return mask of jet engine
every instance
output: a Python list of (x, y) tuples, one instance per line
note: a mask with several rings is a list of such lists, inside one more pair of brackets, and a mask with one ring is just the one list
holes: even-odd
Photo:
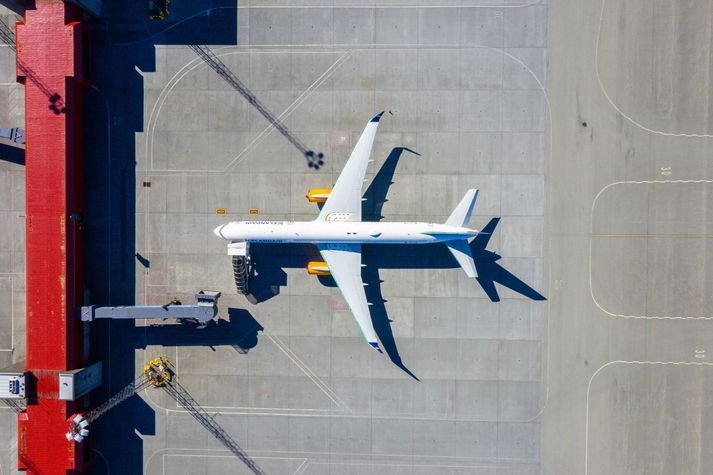
[(307, 270), (308, 274), (322, 276), (331, 275), (329, 268), (325, 262), (319, 261), (312, 261), (308, 263)]
[(309, 189), (306, 196), (309, 202), (314, 203), (323, 203), (326, 201), (332, 190), (330, 187), (326, 189)]

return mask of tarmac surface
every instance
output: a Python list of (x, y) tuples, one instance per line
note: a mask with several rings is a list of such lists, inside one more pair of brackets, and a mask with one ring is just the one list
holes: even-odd
[[(376, 288), (393, 334), (390, 356), (377, 354), (366, 345), (337, 289), (305, 273), (304, 264), (315, 256), (313, 249), (252, 247), (258, 275), (250, 284), (260, 303), (252, 305), (235, 293), (225, 243), (212, 236), (213, 227), (228, 220), (250, 219), (249, 208), (259, 209), (258, 219), (312, 220), (319, 209), (304, 198), (307, 189), (332, 186), (367, 120), (378, 111), (387, 110), (380, 126), (365, 189), (382, 168), (392, 168), (387, 200), (379, 212), (386, 220), (443, 222), (469, 187), (482, 189), (472, 224), (482, 228), (494, 215), (503, 218), (490, 246), (504, 256), (500, 263), (535, 289), (543, 289), (542, 237), (544, 202), (544, 72), (547, 6), (487, 8), (442, 5), (412, 8), (408, 2), (395, 7), (238, 8), (238, 45), (211, 48), (239, 78), (308, 147), (325, 153), (327, 164), (316, 172), (284, 137), (275, 132), (249, 104), (182, 44), (156, 47), (156, 72), (144, 73), (144, 130), (136, 136), (137, 182), (152, 182), (149, 189), (136, 184), (136, 251), (151, 263), (149, 269), (137, 268), (136, 302), (163, 303), (173, 294), (186, 298), (199, 287), (222, 290), (222, 317), (237, 308), (229, 324), (261, 329), (247, 355), (230, 345), (147, 346), (136, 354), (136, 368), (149, 357), (166, 353), (175, 360), (182, 383), (266, 472), (310, 474), (387, 473), (539, 473), (539, 421), (545, 305), (504, 289), (501, 303), (494, 303), (436, 248), (365, 249), (365, 281)], [(156, 435), (143, 440), (144, 473), (248, 473), (241, 462), (196, 428), (195, 422), (171, 399), (154, 391), (143, 395), (156, 414)], [(112, 461), (111, 449), (98, 448)]]
[[(130, 382), (152, 356), (167, 355), (175, 362), (181, 383), (267, 474), (529, 474), (708, 473), (710, 469), (710, 309), (711, 165), (711, 2), (700, 0), (681, 5), (643, 0), (519, 2), (420, 2), (404, 0), (381, 6), (351, 1), (349, 8), (331, 4), (198, 2), (182, 9), (177, 4), (163, 23), (139, 21), (115, 6), (111, 25), (97, 29), (93, 47), (95, 71), (86, 106), (96, 119), (87, 125), (87, 296), (93, 304), (162, 304), (177, 296), (187, 304), (199, 289), (221, 290), (219, 321), (202, 330), (170, 322), (92, 323), (92, 357), (105, 360), (107, 385), (93, 394), (97, 403)], [(224, 243), (211, 234), (217, 224), (241, 218), (311, 220), (319, 210), (304, 198), (307, 189), (332, 186), (368, 118), (384, 109), (365, 189), (365, 212), (371, 219), (444, 221), (468, 187), (481, 188), (471, 226), (481, 228), (500, 216), (488, 247), (514, 278), (498, 271), (500, 303), (493, 303), (438, 246), (364, 249), (364, 276), (377, 331), (388, 354), (380, 355), (367, 346), (333, 282), (308, 275), (303, 267), (317, 256), (313, 248), (290, 246), (252, 248), (257, 275), (251, 283), (257, 305), (236, 294)], [(162, 391), (150, 388), (94, 423), (92, 473), (248, 473), (247, 468)], [(23, 167), (0, 160), (0, 302), (0, 366), (24, 358)], [(244, 99), (189, 49), (187, 44), (206, 44), (306, 147), (325, 153), (325, 165), (317, 170)], [(0, 47), (0, 128), (22, 124), (22, 87), (14, 84), (13, 57)], [(0, 451), (0, 473), (11, 473), (16, 461), (15, 414), (0, 407), (0, 436), (13, 442)]]
[(711, 1), (663, 2), (606, 0), (595, 2), (551, 1), (549, 7), (548, 96), (552, 110), (551, 136), (552, 159), (547, 168), (546, 255), (551, 269), (548, 398), (542, 419), (541, 446), (542, 473), (629, 474), (708, 474), (713, 466), (710, 429), (712, 376), (711, 359), (713, 328), (711, 308), (711, 241), (713, 225), (709, 211), (713, 189), (711, 99)]

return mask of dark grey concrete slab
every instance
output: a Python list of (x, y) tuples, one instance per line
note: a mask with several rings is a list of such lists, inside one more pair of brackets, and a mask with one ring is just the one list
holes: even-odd
[(602, 2), (549, 2), (548, 95), (552, 109), (551, 129), (547, 223), (545, 227), (545, 257), (550, 264), (551, 297), (549, 331), (558, 344), (549, 346), (548, 400), (542, 415), (542, 468), (545, 473), (705, 473), (710, 471), (707, 410), (705, 396), (711, 389), (708, 373), (712, 334), (709, 289), (710, 246), (711, 120), (702, 110), (708, 108), (710, 83), (709, 64), (698, 59), (710, 56), (710, 27), (700, 20), (710, 14), (711, 2), (701, 1), (682, 5), (606, 0)]

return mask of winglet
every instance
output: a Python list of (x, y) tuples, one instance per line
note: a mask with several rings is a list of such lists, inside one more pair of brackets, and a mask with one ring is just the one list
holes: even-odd
[(380, 120), (380, 119), (384, 113), (384, 111), (383, 111), (379, 113), (370, 120), (370, 122), (377, 122), (377, 124)]
[(379, 346), (378, 342), (369, 342), (370, 345), (380, 353), (384, 354), (383, 353)]

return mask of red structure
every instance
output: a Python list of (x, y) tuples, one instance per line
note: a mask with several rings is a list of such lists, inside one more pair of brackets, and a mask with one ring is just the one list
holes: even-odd
[(79, 368), (83, 365), (81, 324), (75, 316), (75, 309), (82, 303), (83, 285), (82, 200), (83, 180), (82, 141), (83, 117), (82, 90), (87, 80), (82, 63), (85, 33), (78, 21), (81, 12), (59, 0), (36, 0), (34, 7), (27, 7), (24, 23), (18, 23), (16, 31), (18, 81), (25, 83), (26, 143), (26, 308), (27, 366), (30, 395), (26, 412), (20, 414), (18, 424), (18, 469), (37, 474), (65, 474), (83, 470), (87, 461), (87, 447), (66, 440), (67, 418), (81, 410), (82, 401), (70, 402), (58, 400), (58, 372)]

